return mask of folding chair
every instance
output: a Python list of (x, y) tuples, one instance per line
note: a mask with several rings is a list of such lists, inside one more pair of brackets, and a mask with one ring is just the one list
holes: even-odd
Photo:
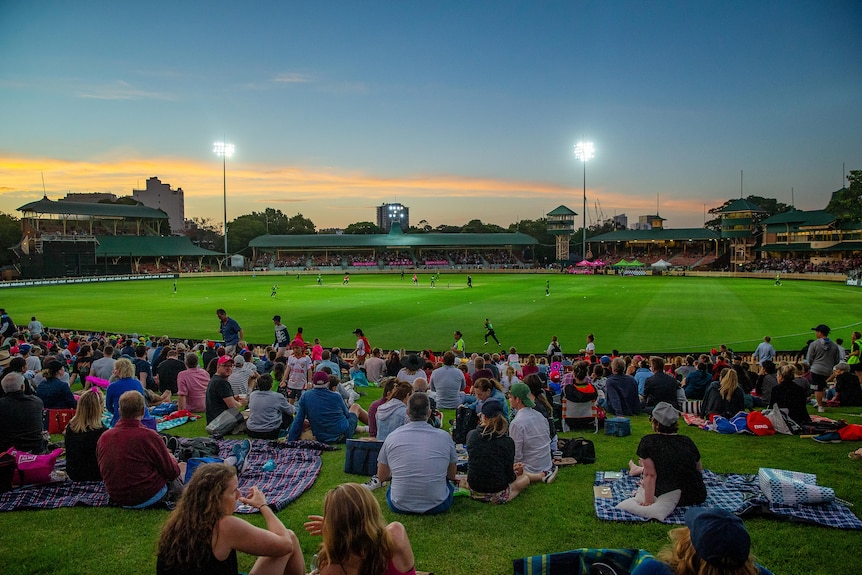
[(579, 403), (570, 401), (561, 396), (562, 410), (562, 426), (564, 432), (574, 430), (567, 425), (566, 418), (583, 420), (586, 424), (591, 419), (590, 425), (593, 429), (593, 433), (597, 433), (599, 425), (598, 418), (598, 413), (596, 401), (584, 402)]

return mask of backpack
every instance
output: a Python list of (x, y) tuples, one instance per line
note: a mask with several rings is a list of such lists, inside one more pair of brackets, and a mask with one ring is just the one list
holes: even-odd
[(563, 443), (563, 439), (559, 439), (560, 448), (563, 458), (572, 457), (579, 464), (592, 464), (596, 462), (596, 456), (595, 447), (593, 442), (582, 437), (576, 437)]
[(451, 430), (453, 439), (456, 444), (465, 444), (468, 432), (476, 428), (479, 420), (478, 415), (472, 406), (462, 405), (456, 409), (455, 427)]
[(178, 438), (179, 445), (176, 451), (176, 455), (179, 461), (187, 461), (195, 458), (218, 457), (219, 453), (219, 445), (217, 441), (208, 437), (195, 437), (193, 438)]

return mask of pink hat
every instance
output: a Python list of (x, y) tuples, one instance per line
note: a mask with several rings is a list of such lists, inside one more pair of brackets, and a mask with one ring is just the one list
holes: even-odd
[(230, 356), (226, 354), (225, 354), (218, 359), (217, 365), (220, 366), (228, 363), (232, 365), (234, 364), (234, 359)]
[(313, 385), (327, 385), (329, 381), (329, 375), (325, 372), (319, 371), (314, 374), (312, 381)]

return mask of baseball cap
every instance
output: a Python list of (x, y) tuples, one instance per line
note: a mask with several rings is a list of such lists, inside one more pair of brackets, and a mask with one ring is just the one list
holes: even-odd
[(217, 365), (220, 366), (226, 364), (234, 365), (234, 359), (228, 355), (226, 354), (225, 354), (218, 359)]
[(495, 399), (488, 399), (482, 404), (481, 412), (485, 417), (489, 418), (494, 417), (498, 415), (502, 415), (504, 411), (499, 401)]
[(818, 326), (811, 328), (814, 331), (823, 333), (824, 335), (828, 335), (830, 331), (831, 331), (829, 327), (824, 324), (819, 324)]
[(652, 418), (660, 424), (666, 427), (670, 427), (677, 422), (680, 414), (672, 405), (666, 402), (659, 402), (654, 408), (652, 412)]
[(526, 384), (519, 382), (512, 385), (509, 390), (510, 395), (521, 399), (526, 407), (535, 407), (535, 402), (530, 397), (530, 389)]
[(750, 551), (750, 537), (745, 528), (743, 521), (735, 515), (723, 509), (715, 508), (694, 507), (689, 509), (685, 514), (685, 524), (689, 527), (691, 543), (698, 555), (709, 564), (719, 567), (736, 569), (743, 566), (748, 559)]
[(604, 365), (610, 364), (611, 360), (611, 359), (609, 356), (605, 355), (600, 358), (600, 362)]
[(27, 353), (31, 350), (31, 346), (28, 344), (20, 344), (18, 347), (19, 352), (22, 353)]
[(361, 329), (360, 328), (356, 328), (352, 333), (354, 334), (358, 334), (361, 333)]
[(235, 366), (240, 367), (244, 366), (245, 362), (244, 358), (240, 355), (238, 355), (234, 358), (234, 362)]
[(209, 349), (213, 349), (215, 346), (215, 342), (211, 340), (207, 341), (207, 346)]
[(324, 385), (328, 384), (329, 379), (329, 375), (325, 372), (321, 371), (317, 371), (319, 372), (314, 373), (312, 380), (313, 385)]

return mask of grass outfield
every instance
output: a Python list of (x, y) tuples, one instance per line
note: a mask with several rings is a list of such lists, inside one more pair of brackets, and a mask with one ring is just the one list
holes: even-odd
[[(737, 351), (752, 351), (765, 335), (771, 335), (778, 350), (800, 350), (811, 335), (810, 327), (824, 322), (849, 346), (850, 332), (860, 325), (858, 313), (862, 290), (831, 282), (787, 281), (777, 288), (771, 280), (688, 277), (647, 277), (475, 274), (472, 289), (466, 287), (466, 274), (444, 273), (435, 289), (430, 289), (430, 274), (419, 274), (419, 287), (412, 286), (411, 275), (352, 275), (349, 286), (341, 286), (341, 276), (324, 276), (323, 286), (316, 286), (315, 275), (205, 278), (180, 278), (176, 295), (171, 280), (163, 280), (6, 289), (1, 303), (18, 323), (26, 324), (32, 314), (48, 326), (84, 330), (150, 334), (199, 339), (219, 337), (215, 308), (222, 307), (242, 325), (248, 341), (265, 344), (273, 341), (271, 316), (279, 314), (292, 333), (302, 325), (307, 342), (318, 336), (325, 347), (354, 348), (353, 329), (361, 327), (372, 344), (387, 349), (394, 348), (448, 350), (454, 329), (463, 332), (468, 352), (492, 348), (482, 346), (484, 318), (490, 318), (504, 347), (516, 346), (521, 353), (544, 352), (552, 335), (558, 335), (564, 352), (575, 353), (584, 346), (587, 333), (594, 333), (599, 354), (612, 351), (677, 353), (706, 350), (725, 342)], [(276, 281), (279, 286), (276, 298), (270, 298), (270, 288)], [(545, 282), (550, 280), (550, 296), (545, 297)]]
[[(374, 492), (388, 519), (404, 522), (414, 550), (417, 568), (443, 575), (500, 575), (512, 572), (513, 558), (585, 547), (636, 547), (656, 551), (666, 543), (669, 526), (657, 523), (618, 523), (598, 520), (593, 509), (592, 487), (595, 470), (621, 470), (635, 453), (639, 438), (650, 430), (646, 416), (632, 418), (633, 435), (624, 438), (587, 434), (596, 444), (597, 464), (563, 468), (552, 485), (536, 484), (507, 505), (495, 506), (458, 497), (448, 513), (434, 517), (399, 516), (387, 510), (384, 489)], [(113, 508), (71, 508), (54, 510), (0, 513), (0, 573), (64, 575), (121, 573), (128, 574), (154, 574), (158, 532), (169, 514), (162, 510), (132, 511)], [(855, 505), (856, 513), (862, 506), (859, 478), (862, 464), (846, 457), (858, 444), (820, 444), (793, 436), (728, 436), (685, 427), (679, 432), (691, 436), (700, 449), (705, 467), (719, 473), (756, 473), (759, 467), (776, 467), (816, 473), (820, 483), (834, 488), (837, 496)], [(815, 574), (829, 575), (858, 573), (860, 533), (762, 518), (744, 519), (752, 538), (752, 549), (760, 561), (778, 575)], [(308, 514), (320, 514), (326, 490), (346, 481), (364, 482), (364, 477), (343, 474), (344, 449), (323, 454), (323, 468), (316, 484), (277, 516), (298, 534), (306, 560), (315, 552), (320, 539), (307, 536), (301, 526)], [(172, 430), (176, 435), (193, 436), (205, 433), (202, 420)], [(860, 407), (843, 410), (829, 409), (829, 415), (859, 422)], [(252, 565), (252, 557), (239, 553), (239, 570), (248, 572)], [(373, 387), (359, 402), (366, 406), (381, 393)], [(260, 516), (243, 516), (258, 526), (264, 526)], [(444, 412), (444, 421), (452, 417), (452, 410)]]

